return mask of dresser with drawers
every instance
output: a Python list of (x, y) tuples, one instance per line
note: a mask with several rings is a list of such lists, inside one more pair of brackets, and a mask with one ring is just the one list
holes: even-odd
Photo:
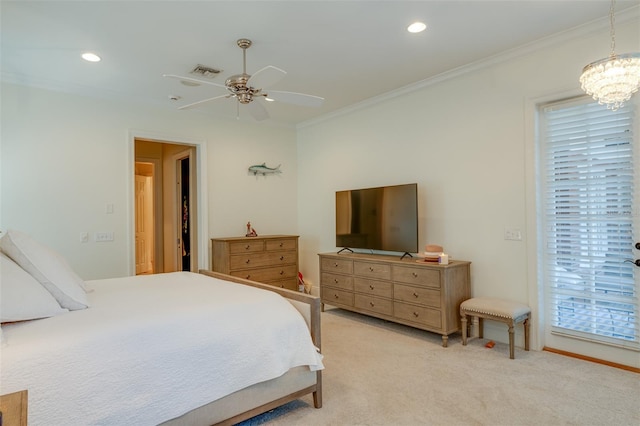
[(297, 291), (298, 269), (298, 236), (292, 235), (267, 235), (269, 236), (216, 238), (212, 239), (212, 269), (218, 272)]
[(470, 298), (470, 262), (466, 261), (453, 260), (447, 265), (441, 265), (413, 258), (402, 259), (398, 256), (394, 256), (352, 253), (323, 253), (319, 255), (320, 265), (320, 286), (322, 303), (395, 322), (436, 333), (442, 334), (442, 345), (446, 348), (449, 335), (461, 330), (460, 323), (459, 307), (462, 301)]

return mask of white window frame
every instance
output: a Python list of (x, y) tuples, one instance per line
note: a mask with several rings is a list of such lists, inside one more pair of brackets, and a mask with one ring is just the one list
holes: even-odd
[[(562, 211), (558, 206), (558, 180), (547, 179), (553, 166), (549, 166), (548, 154), (547, 119), (544, 111), (585, 106), (594, 114), (604, 114), (605, 121), (615, 113), (597, 105), (593, 100), (584, 96), (564, 101), (546, 103), (538, 107), (539, 126), (537, 174), (538, 225), (540, 239), (539, 244), (539, 282), (543, 289), (544, 319), (545, 333), (635, 350), (640, 350), (640, 304), (638, 300), (638, 287), (637, 268), (623, 261), (633, 259), (633, 234), (628, 242), (617, 247), (618, 253), (604, 259), (603, 246), (597, 244), (608, 240), (596, 231), (600, 222), (604, 228), (621, 230), (623, 234), (639, 224), (634, 222), (640, 200), (632, 198), (638, 193), (637, 175), (631, 178), (631, 198), (634, 211), (607, 211), (608, 206), (604, 203), (601, 217), (595, 217), (594, 213), (598, 210), (597, 203), (585, 203), (592, 207), (585, 208), (568, 202), (569, 219), (564, 230), (574, 231), (584, 238), (593, 238), (588, 234), (592, 233), (595, 240), (573, 240), (565, 238), (557, 238), (558, 228), (554, 222), (554, 215), (547, 213)], [(622, 320), (618, 314), (614, 323), (626, 324), (630, 327), (613, 328), (613, 332), (603, 331), (602, 306), (609, 299), (619, 303), (631, 301), (633, 311), (622, 310)], [(632, 123), (630, 129), (631, 168), (633, 172), (633, 160), (638, 166), (637, 144), (632, 132), (638, 127)], [(610, 292), (603, 290), (626, 280), (631, 273), (631, 295), (629, 295), (629, 282)], [(631, 105), (619, 112), (628, 115), (637, 122), (637, 117)], [(602, 278), (605, 263), (608, 268), (612, 266), (615, 277)], [(577, 174), (563, 183), (579, 182)], [(556, 242), (564, 239), (566, 248), (559, 248)], [(556, 208), (549, 210), (555, 199)], [(585, 300), (582, 307), (578, 299)], [(576, 166), (572, 158), (568, 162)], [(579, 191), (585, 191), (584, 184)], [(592, 192), (602, 192), (601, 188)], [(639, 234), (635, 228), (636, 239)], [(622, 298), (615, 296), (616, 291)]]

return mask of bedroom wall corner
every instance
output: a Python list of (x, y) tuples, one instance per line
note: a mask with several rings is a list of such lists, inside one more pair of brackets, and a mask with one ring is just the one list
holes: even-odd
[[(83, 279), (99, 279), (130, 275), (130, 256), (128, 210), (130, 203), (130, 129), (171, 138), (206, 141), (206, 158), (202, 158), (207, 190), (202, 219), (207, 221), (208, 235), (204, 236), (202, 258), (206, 268), (209, 260), (209, 238), (217, 236), (244, 235), (246, 221), (250, 219), (260, 233), (297, 233), (297, 177), (295, 129), (231, 118), (213, 117), (198, 113), (180, 114), (172, 108), (84, 97), (14, 84), (2, 83), (1, 203), (0, 229), (19, 229), (61, 253)], [(281, 176), (258, 177), (248, 174), (248, 166), (262, 162), (272, 165), (283, 164)], [(95, 232), (114, 231), (114, 242), (95, 242)], [(89, 241), (83, 244), (79, 238), (82, 232), (89, 233)], [(107, 205), (113, 206), (113, 213), (106, 213)]]

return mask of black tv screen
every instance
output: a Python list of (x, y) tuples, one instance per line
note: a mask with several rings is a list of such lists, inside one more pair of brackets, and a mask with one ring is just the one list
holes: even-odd
[(418, 252), (418, 229), (417, 184), (409, 184), (340, 191), (336, 191), (336, 247), (412, 253)]

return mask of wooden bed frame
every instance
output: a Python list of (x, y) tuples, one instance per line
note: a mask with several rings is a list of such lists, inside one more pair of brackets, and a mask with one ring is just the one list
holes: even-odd
[[(165, 426), (204, 425), (232, 425), (268, 411), (313, 392), (314, 408), (322, 408), (322, 376), (321, 371), (311, 371), (306, 367), (297, 367), (275, 379), (260, 383), (254, 385), (212, 402), (161, 424)], [(207, 270), (199, 270), (201, 274), (274, 292), (286, 298), (303, 316), (309, 328), (312, 340), (317, 348), (321, 350), (321, 338), (320, 317), (321, 307), (320, 298), (306, 294), (236, 277)]]

